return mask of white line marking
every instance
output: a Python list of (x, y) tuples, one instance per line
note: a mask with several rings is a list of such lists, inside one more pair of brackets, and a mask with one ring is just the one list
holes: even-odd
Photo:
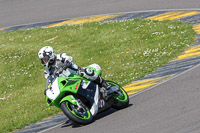
[(59, 124), (50, 128), (48, 128), (42, 131), (41, 131), (37, 133), (42, 133), (52, 129), (60, 126), (65, 123), (60, 123), (62, 124)]

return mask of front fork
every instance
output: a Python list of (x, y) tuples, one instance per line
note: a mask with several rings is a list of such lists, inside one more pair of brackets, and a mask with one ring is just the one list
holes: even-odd
[(87, 107), (82, 103), (83, 102), (79, 100), (81, 99), (76, 99), (73, 95), (69, 95), (65, 97), (60, 101), (60, 105), (63, 101), (67, 101), (71, 103), (72, 104), (71, 107), (77, 114), (82, 115), (87, 115), (87, 110), (86, 109)]
[(63, 98), (60, 102), (60, 104), (64, 101), (68, 101), (74, 105), (76, 105), (77, 107), (78, 102), (77, 101), (73, 95), (67, 95), (67, 96)]

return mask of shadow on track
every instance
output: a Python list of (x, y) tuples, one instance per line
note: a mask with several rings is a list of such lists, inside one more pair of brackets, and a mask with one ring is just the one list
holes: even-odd
[[(92, 123), (89, 124), (92, 124), (94, 122), (105, 117), (110, 115), (120, 110), (115, 109), (111, 108), (110, 108), (110, 109), (103, 111), (99, 113), (95, 116), (93, 121), (92, 122)], [(77, 128), (82, 127), (87, 125), (82, 125), (81, 125), (70, 120), (67, 120), (61, 127), (61, 128), (65, 128), (71, 126), (73, 128)], [(127, 108), (133, 105), (134, 104), (129, 104), (129, 106)], [(121, 110), (123, 110), (122, 108)], [(88, 123), (87, 126), (88, 125), (89, 125)]]

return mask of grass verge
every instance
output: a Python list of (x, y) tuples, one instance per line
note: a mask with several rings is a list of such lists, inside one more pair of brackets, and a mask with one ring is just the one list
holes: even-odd
[(44, 97), (43, 92), (46, 83), (43, 74), (43, 68), (37, 56), (37, 53), (41, 47), (48, 45), (53, 47), (56, 53), (66, 52), (66, 53), (74, 58), (74, 63), (80, 66), (88, 66), (89, 64), (96, 63), (102, 67), (104, 78), (115, 81), (122, 85), (129, 83), (134, 80), (144, 77), (148, 73), (167, 63), (175, 57), (179, 55), (190, 45), (194, 43), (194, 37), (196, 33), (192, 30), (192, 25), (177, 21), (156, 21), (135, 19), (135, 20), (111, 22), (99, 22), (76, 25), (57, 27), (45, 29), (41, 28), (19, 31), (15, 31), (0, 33), (0, 85), (0, 98), (5, 98), (5, 100), (0, 100), (0, 132), (10, 132), (30, 124), (41, 120), (44, 118), (59, 112), (59, 109), (47, 107)]

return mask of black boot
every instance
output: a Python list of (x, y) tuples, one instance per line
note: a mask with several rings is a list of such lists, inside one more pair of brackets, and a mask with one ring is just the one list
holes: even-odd
[(98, 76), (96, 80), (93, 81), (96, 83), (101, 87), (106, 88), (104, 89), (109, 90), (111, 86), (111, 85), (106, 82), (102, 77)]
[(111, 89), (111, 85), (110, 85), (103, 79), (102, 79), (99, 75), (96, 80), (94, 80), (95, 83), (99, 85), (102, 89), (100, 89), (100, 93), (101, 92), (104, 99), (104, 100), (108, 100), (108, 95), (110, 87)]
[(109, 90), (111, 87), (110, 83), (109, 85), (104, 79), (101, 85), (101, 87), (103, 87), (107, 90)]

